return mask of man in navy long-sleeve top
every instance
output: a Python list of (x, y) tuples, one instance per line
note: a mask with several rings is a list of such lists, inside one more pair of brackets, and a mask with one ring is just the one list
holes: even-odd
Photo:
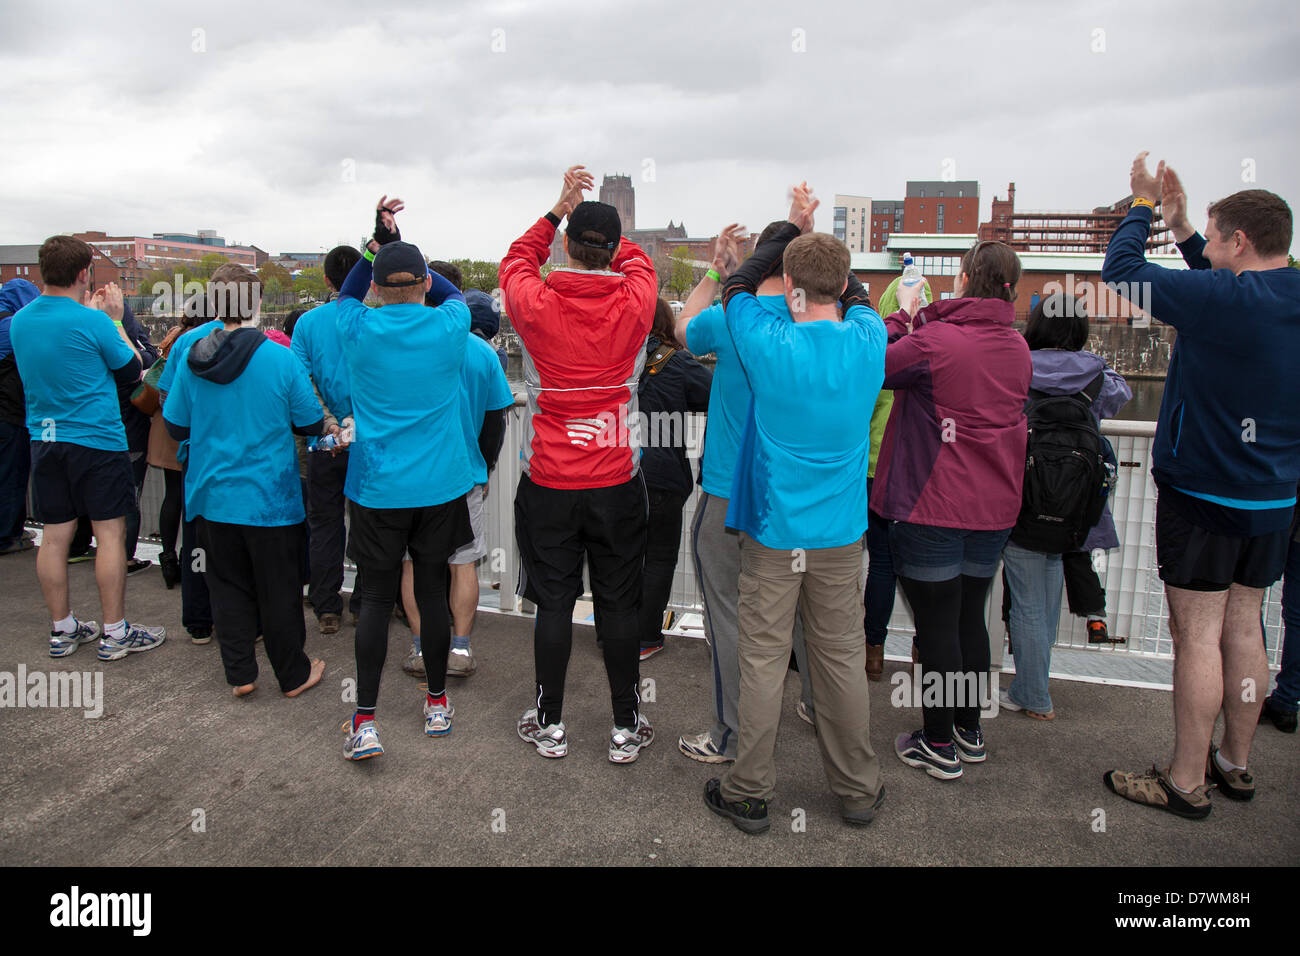
[[(1123, 797), (1197, 820), (1210, 814), (1209, 784), (1230, 800), (1250, 800), (1255, 786), (1246, 766), (1269, 677), (1259, 614), (1265, 589), (1279, 579), (1285, 564), (1300, 470), (1300, 378), (1294, 374), (1300, 351), (1300, 271), (1287, 267), (1293, 216), (1285, 200), (1262, 189), (1243, 190), (1209, 205), (1204, 237), (1189, 224), (1185, 192), (1175, 173), (1161, 162), (1153, 177), (1141, 152), (1130, 170), (1134, 204), (1108, 244), (1102, 280), (1143, 296), (1155, 318), (1179, 330), (1166, 381), (1152, 455), (1157, 488), (1156, 542), (1160, 577), (1164, 581), (1175, 653), (1174, 682), (1175, 751), (1171, 767), (1142, 774), (1110, 771), (1104, 784)], [(1190, 270), (1173, 271), (1145, 262), (1144, 249), (1157, 199)], [(1226, 725), (1218, 748), (1213, 745), (1214, 724), (1221, 708)]]

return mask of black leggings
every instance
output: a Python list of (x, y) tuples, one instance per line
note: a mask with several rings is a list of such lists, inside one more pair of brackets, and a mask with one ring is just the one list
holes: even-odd
[[(355, 632), (354, 644), (358, 678), (357, 703), (359, 708), (374, 708), (377, 703), (380, 681), (388, 650), (388, 627), (399, 590), (401, 569), (400, 563), (396, 568), (378, 570), (367, 566), (364, 576), (358, 575), (358, 589), (361, 594), (361, 610)], [(425, 663), (429, 692), (436, 697), (445, 692), (445, 678), (451, 641), (446, 589), (446, 563), (432, 565), (418, 560), (413, 562), (415, 600), (421, 619), (421, 648)]]
[(164, 479), (164, 494), (159, 513), (159, 530), (163, 553), (175, 555), (182, 513), (182, 472), (161, 467)]
[[(912, 608), (918, 652), (922, 670), (922, 687), (929, 672), (944, 674), (942, 706), (924, 706), (923, 713), (926, 736), (934, 744), (950, 744), (954, 721), (964, 729), (973, 730), (979, 726), (980, 708), (979, 699), (963, 692), (959, 700), (949, 695), (948, 688), (977, 688), (982, 692), (981, 681), (986, 681), (990, 665), (989, 639), (984, 617), (985, 601), (992, 579), (963, 576), (941, 582), (926, 582), (900, 576), (899, 580)], [(958, 680), (955, 675), (973, 675), (974, 679)]]

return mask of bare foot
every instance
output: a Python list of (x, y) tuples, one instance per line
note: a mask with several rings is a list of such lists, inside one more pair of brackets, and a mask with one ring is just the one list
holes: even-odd
[(235, 697), (240, 698), (248, 696), (256, 689), (256, 684), (250, 683), (232, 688), (232, 692)]
[(285, 691), (285, 696), (291, 698), (295, 697), (318, 684), (322, 678), (326, 666), (324, 661), (319, 659), (313, 659), (311, 662), (311, 667), (308, 678), (302, 685), (290, 691)]

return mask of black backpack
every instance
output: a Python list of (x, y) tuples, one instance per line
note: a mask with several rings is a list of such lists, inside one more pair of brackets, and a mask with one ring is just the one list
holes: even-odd
[(1084, 390), (1073, 395), (1050, 395), (1031, 388), (1027, 405), (1028, 435), (1021, 511), (1010, 538), (1020, 547), (1043, 553), (1058, 554), (1081, 549), (1088, 534), (1101, 517), (1115, 478), (1108, 464), (1116, 459), (1108, 441), (1101, 435), (1091, 407), (1101, 390), (1104, 374), (1099, 374)]

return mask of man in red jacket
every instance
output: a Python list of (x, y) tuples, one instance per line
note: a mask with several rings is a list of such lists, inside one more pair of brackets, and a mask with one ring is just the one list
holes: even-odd
[[(515, 503), (516, 534), (521, 554), (523, 595), (538, 606), (535, 630), (536, 705), (519, 720), (518, 735), (546, 757), (560, 758), (568, 752), (562, 715), (563, 690), (571, 644), (573, 607), (583, 590), (582, 568), (585, 554), (611, 694), (614, 722), (608, 757), (614, 763), (629, 763), (654, 739), (650, 723), (638, 709), (639, 653), (637, 618), (646, 531), (647, 497), (639, 466), (639, 446), (628, 425), (637, 411), (637, 390), (658, 292), (653, 264), (636, 244), (622, 239), (619, 215), (611, 205), (581, 200), (595, 180), (581, 165), (568, 169), (556, 206), (511, 245), (499, 271), (507, 311), (523, 344), (528, 421), (521, 451), (523, 468)], [(563, 216), (569, 216), (564, 247), (573, 266), (539, 275)]]

